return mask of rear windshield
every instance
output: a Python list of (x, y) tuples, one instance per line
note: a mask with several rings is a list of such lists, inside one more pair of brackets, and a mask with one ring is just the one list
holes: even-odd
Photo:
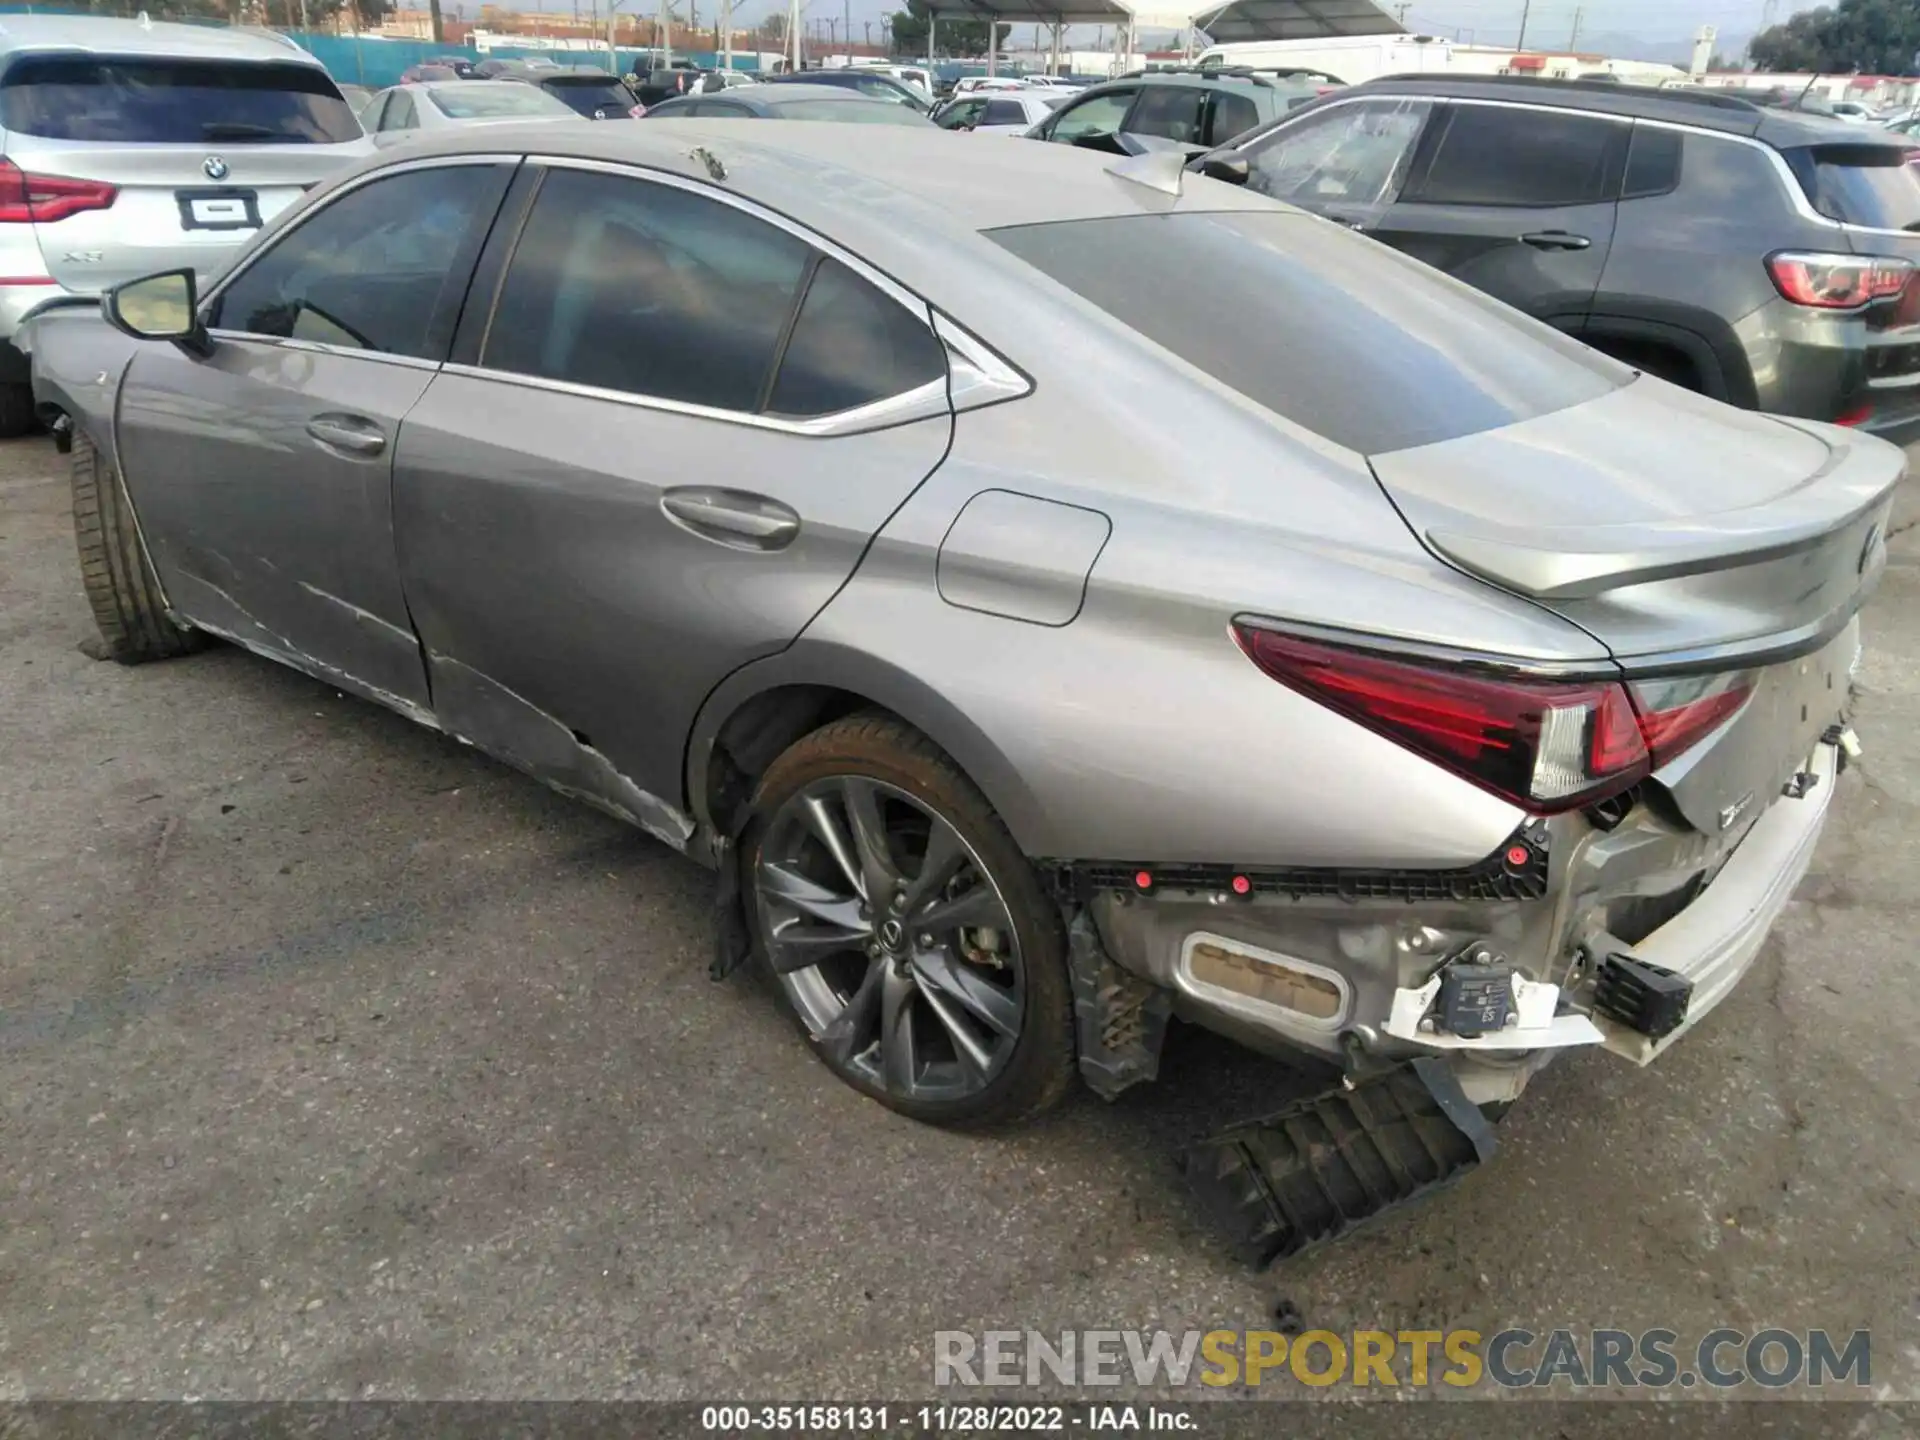
[(1256, 211), (1123, 217), (998, 229), (986, 235), (1096, 306), (1215, 379), (1308, 430), (1362, 454), (1386, 452), (1493, 429), (1590, 400), (1626, 383), (1633, 373), (1537, 322), (1382, 245), (1299, 213)]
[(786, 119), (926, 127), (928, 121), (915, 110), (889, 101), (863, 100), (832, 101), (815, 99), (778, 104), (772, 107), (780, 118)]
[(624, 115), (637, 101), (618, 82), (607, 77), (587, 76), (544, 77), (539, 84), (580, 115), (592, 116), (599, 110), (616, 110)]
[(553, 115), (569, 113), (568, 108), (535, 87), (499, 82), (468, 82), (455, 89), (431, 89), (426, 92), (428, 100), (441, 113), (451, 119), (461, 120)]
[(362, 132), (346, 102), (323, 70), (310, 65), (202, 60), (27, 55), (14, 62), (0, 81), (0, 124), (9, 131), (51, 139), (124, 143), (329, 144), (358, 139)]
[(1789, 153), (1789, 161), (1818, 210), (1831, 218), (1850, 224), (1893, 230), (1920, 231), (1920, 174), (1909, 161), (1920, 157), (1920, 150), (1883, 144), (1818, 146)]

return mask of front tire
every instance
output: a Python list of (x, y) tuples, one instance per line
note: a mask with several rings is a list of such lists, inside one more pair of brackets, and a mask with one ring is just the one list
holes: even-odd
[(902, 1114), (951, 1127), (999, 1127), (1030, 1119), (1062, 1098), (1074, 1075), (1073, 1016), (1062, 923), (1032, 867), (980, 792), (938, 747), (894, 717), (869, 712), (834, 722), (794, 743), (762, 775), (739, 855), (756, 952), (818, 1055), (848, 1084)]
[(131, 506), (116, 468), (101, 454), (85, 431), (75, 428), (70, 456), (70, 475), (77, 546), (84, 589), (99, 630), (107, 658), (129, 665), (185, 654), (201, 647), (201, 637), (176, 625), (165, 613), (158, 585), (135, 528)]

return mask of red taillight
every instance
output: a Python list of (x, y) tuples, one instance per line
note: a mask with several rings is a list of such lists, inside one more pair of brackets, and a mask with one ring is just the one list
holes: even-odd
[(1689, 750), (1739, 711), (1753, 691), (1754, 677), (1751, 671), (1635, 682), (1630, 689), (1639, 720), (1639, 728), (1656, 770)]
[(1649, 757), (1625, 686), (1613, 681), (1554, 681), (1498, 677), (1458, 667), (1412, 661), (1329, 645), (1248, 626), (1235, 626), (1235, 636), (1251, 660), (1273, 678), (1532, 813), (1545, 814), (1575, 808), (1625, 789), (1650, 772)]
[(1770, 276), (1782, 296), (1796, 304), (1825, 309), (1852, 309), (1876, 300), (1900, 296), (1914, 270), (1908, 261), (1893, 258), (1810, 252), (1780, 252), (1769, 256), (1766, 262)]
[(1872, 418), (1873, 411), (1870, 404), (1863, 404), (1851, 408), (1836, 417), (1832, 423), (1846, 427), (1855, 427), (1863, 424)]
[(9, 160), (0, 159), (0, 223), (50, 223), (83, 211), (105, 209), (112, 206), (117, 196), (117, 187), (97, 181), (25, 173)]
[(1441, 662), (1419, 661), (1311, 641), (1252, 626), (1236, 625), (1233, 633), (1244, 652), (1269, 676), (1534, 814), (1548, 814), (1580, 807), (1619, 792), (1692, 748), (1737, 713), (1753, 691), (1753, 672), (1689, 676), (1624, 684), (1607, 680), (1560, 681), (1495, 675)]

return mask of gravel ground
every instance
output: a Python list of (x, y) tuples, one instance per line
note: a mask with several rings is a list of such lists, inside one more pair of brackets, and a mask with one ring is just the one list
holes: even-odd
[(1581, 1052), (1544, 1075), (1509, 1119), (1497, 1161), (1458, 1189), (1292, 1267), (1262, 1275), (1239, 1268), (1196, 1218), (1169, 1162), (1183, 1138), (1282, 1101), (1296, 1083), (1286, 1071), (1195, 1031), (1177, 1034), (1159, 1082), (1108, 1106), (1083, 1093), (1031, 1131), (995, 1140), (947, 1135), (894, 1117), (830, 1079), (755, 982), (710, 983), (705, 873), (646, 838), (408, 722), (231, 647), (136, 670), (87, 659), (62, 460), (39, 439), (0, 450), (0, 1397), (872, 1398), (928, 1394), (936, 1329), (1262, 1328), (1283, 1305), (1309, 1327), (1358, 1328), (1871, 1328), (1875, 1389), (1910, 1398), (1920, 1387), (1920, 1081), (1911, 925), (1920, 885), (1920, 536), (1904, 532), (1869, 618), (1861, 765), (1848, 775), (1815, 867), (1750, 977), (1713, 1018), (1650, 1070)]

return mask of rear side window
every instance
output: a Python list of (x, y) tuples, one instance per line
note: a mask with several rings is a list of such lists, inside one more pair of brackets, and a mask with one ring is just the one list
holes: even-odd
[(1258, 107), (1246, 96), (1229, 90), (1218, 90), (1213, 93), (1209, 130), (1204, 143), (1213, 146), (1221, 145), (1259, 123)]
[(778, 352), (781, 335), (814, 252), (797, 237), (734, 208), (683, 190), (629, 178), (560, 169), (548, 174), (507, 270), (481, 359), (485, 367), (672, 401), (750, 413), (758, 410)]
[(1920, 231), (1920, 178), (1908, 160), (1920, 154), (1912, 148), (1881, 144), (1820, 146), (1788, 152), (1789, 162), (1817, 209), (1828, 217), (1849, 224), (1889, 230)]
[(1637, 123), (1633, 131), (1622, 190), (1622, 199), (1643, 198), (1668, 193), (1678, 187), (1684, 139), (1680, 132)]
[(773, 414), (802, 417), (832, 414), (899, 394), (944, 377), (947, 368), (944, 349), (925, 321), (830, 257), (821, 261), (810, 283), (781, 362), (768, 409)]
[[(986, 232), (989, 238), (1129, 327), (1213, 378), (1302, 427), (1360, 453), (1381, 453), (1501, 427), (1589, 400), (1627, 383), (1633, 373), (1542, 324), (1383, 245), (1293, 212), (1263, 211), (1133, 216), (1007, 228)], [(1228, 283), (1181, 287), (1141, 282), (1154, 274), (1232, 277)]]
[(506, 185), (506, 169), (487, 165), (450, 165), (372, 181), (338, 198), (276, 241), (220, 294), (210, 324), (224, 330), (432, 360), (443, 359), (450, 340), (457, 292), (464, 287), (483, 232)]
[(351, 110), (328, 75), (315, 65), (233, 61), (28, 55), (14, 61), (0, 81), (0, 124), (9, 131), (57, 140), (122, 143), (217, 144), (335, 144), (357, 139), (362, 134)]
[(1483, 206), (1571, 206), (1614, 199), (1630, 126), (1586, 115), (1482, 105), (1455, 105), (1424, 177), (1406, 199), (1413, 202)]
[(1129, 133), (1165, 138), (1179, 143), (1201, 144), (1201, 113), (1207, 93), (1198, 86), (1148, 85), (1126, 123)]
[(995, 100), (988, 102), (982, 123), (990, 125), (1023, 125), (1027, 123), (1026, 110), (1020, 102), (1012, 100)]

